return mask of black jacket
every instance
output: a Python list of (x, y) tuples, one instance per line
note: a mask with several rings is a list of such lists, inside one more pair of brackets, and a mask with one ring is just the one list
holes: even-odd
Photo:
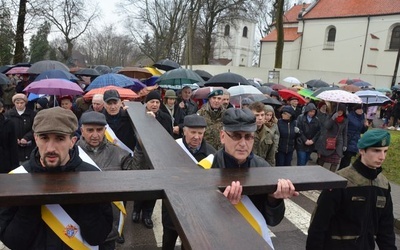
[(104, 109), (104, 115), (105, 113), (107, 123), (114, 132), (119, 140), (120, 140), (129, 148), (133, 151), (136, 145), (137, 141), (131, 122), (130, 118), (126, 110), (121, 109), (119, 113), (117, 115), (113, 116), (109, 115)]
[(165, 104), (161, 104), (160, 106), (160, 110), (170, 116), (173, 124), (173, 126), (179, 126), (179, 134), (173, 134), (174, 139), (177, 139), (182, 137), (183, 135), (183, 126), (185, 114), (184, 110), (180, 108), (178, 103), (174, 105), (174, 113), (172, 117), (168, 109)]
[(374, 169), (367, 168), (358, 158), (353, 165), (338, 171), (337, 173), (347, 179), (348, 183), (346, 188), (329, 190), (324, 190), (319, 197), (315, 211), (309, 228), (306, 249), (318, 249), (371, 250), (375, 249), (375, 241), (379, 249), (392, 250), (397, 249), (395, 245), (393, 206), (390, 191), (390, 185), (386, 177), (381, 174), (382, 168)]
[(8, 119), (3, 116), (3, 114), (0, 114), (0, 169), (0, 173), (7, 173), (19, 166), (18, 151), (18, 147), (15, 130), (13, 123)]
[(30, 141), (30, 145), (24, 146), (18, 146), (18, 158), (21, 163), (29, 159), (30, 154), (35, 147), (35, 142), (32, 129), (34, 118), (36, 114), (33, 110), (26, 108), (23, 114), (19, 115), (15, 107), (5, 112), (5, 116), (12, 121), (14, 125), (17, 138), (15, 139), (24, 139)]
[(287, 120), (279, 119), (277, 123), (280, 135), (279, 139), (278, 150), (280, 152), (288, 153), (294, 151), (295, 145), (296, 136), (297, 136), (295, 132), (296, 121), (291, 121)]
[[(309, 122), (307, 117), (307, 113), (312, 110), (317, 110), (314, 104), (312, 103), (311, 103), (306, 106), (305, 107), (304, 113), (297, 118), (297, 126), (300, 130), (300, 133), (297, 139), (296, 148), (298, 150), (308, 152), (313, 152), (315, 148), (316, 143), (319, 138), (321, 131), (321, 124), (316, 116), (312, 117), (311, 121)], [(311, 145), (306, 145), (305, 143), (307, 140), (311, 140), (315, 143)]]
[[(265, 218), (267, 225), (274, 226), (280, 223), (284, 216), (285, 210), (285, 205), (283, 201), (284, 200), (280, 200), (277, 206), (273, 207), (268, 203), (267, 194), (261, 194), (257, 195), (247, 195), (263, 216)], [(239, 167), (237, 163), (233, 157), (226, 153), (224, 149), (219, 149), (214, 157), (212, 168), (222, 168), (255, 167), (271, 167), (270, 164), (260, 157), (251, 153), (246, 162)]]
[[(19, 207), (6, 207), (0, 208), (0, 240), (8, 247), (12, 249), (33, 249), (37, 250), (58, 249), (70, 249), (46, 224), (41, 217), (41, 206), (21, 206)], [(80, 227), (83, 238), (91, 245), (100, 245), (105, 241), (112, 228), (113, 219), (111, 203), (90, 203), (86, 204), (69, 204), (61, 205), (69, 215)], [(32, 153), (29, 161), (23, 165), (27, 172), (32, 173), (46, 173), (89, 171), (99, 171), (96, 167), (82, 161), (78, 154), (78, 150), (76, 146), (70, 152), (70, 160), (65, 166), (49, 169), (41, 166), (39, 159), (39, 155), (37, 147)]]

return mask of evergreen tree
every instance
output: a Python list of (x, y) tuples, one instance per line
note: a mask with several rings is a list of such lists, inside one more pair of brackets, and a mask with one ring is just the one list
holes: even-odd
[(50, 48), (48, 40), (48, 36), (50, 32), (51, 27), (49, 22), (44, 22), (39, 28), (36, 34), (31, 37), (30, 42), (30, 53), (31, 63), (34, 63), (48, 58), (50, 50)]
[(15, 35), (13, 31), (13, 26), (12, 26), (10, 10), (7, 7), (3, 6), (3, 8), (0, 8), (0, 65), (11, 64), (12, 64), (14, 45), (14, 39)]

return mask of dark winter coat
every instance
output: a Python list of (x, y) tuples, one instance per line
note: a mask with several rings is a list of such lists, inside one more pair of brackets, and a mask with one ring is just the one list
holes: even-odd
[(131, 122), (130, 118), (126, 110), (121, 109), (119, 113), (117, 115), (113, 116), (109, 115), (106, 110), (105, 112), (104, 110), (105, 117), (106, 115), (106, 120), (111, 129), (113, 130), (119, 140), (121, 140), (127, 147), (133, 151), (136, 145), (137, 141)]
[(35, 147), (36, 146), (33, 133), (32, 127), (34, 119), (36, 112), (27, 108), (25, 110), (20, 116), (14, 106), (12, 109), (8, 110), (4, 115), (13, 122), (15, 129), (17, 139), (24, 139), (31, 143), (26, 146), (22, 146), (18, 145), (18, 158), (21, 163), (29, 159), (30, 154)]
[(16, 134), (14, 126), (11, 120), (5, 118), (3, 114), (0, 114), (0, 169), (0, 173), (7, 173), (19, 166), (18, 151), (18, 147)]
[(313, 250), (320, 249), (328, 250), (332, 249), (355, 250), (371, 250), (375, 249), (375, 241), (379, 249), (392, 250), (396, 249), (395, 242), (393, 208), (389, 181), (381, 174), (382, 168), (374, 169), (367, 168), (359, 159), (353, 165), (338, 171), (337, 173), (348, 180), (347, 188), (328, 190), (323, 190), (318, 200), (309, 229), (306, 247), (307, 250)]
[[(309, 152), (313, 152), (315, 149), (316, 142), (317, 142), (321, 132), (321, 124), (318, 119), (316, 115), (312, 118), (310, 122), (308, 121), (307, 117), (307, 113), (312, 110), (317, 110), (317, 109), (313, 103), (310, 103), (304, 107), (304, 113), (298, 117), (297, 122), (297, 126), (300, 130), (300, 133), (297, 139), (296, 148), (297, 150), (302, 151)], [(311, 145), (306, 145), (305, 143), (307, 140), (311, 140), (315, 143)]]
[[(257, 195), (247, 195), (263, 216), (265, 219), (267, 224), (271, 226), (278, 225), (284, 217), (285, 209), (285, 205), (283, 200), (279, 200), (279, 204), (274, 207), (271, 207), (268, 201), (268, 194), (261, 194)], [(212, 168), (237, 168), (260, 167), (271, 167), (265, 160), (258, 156), (251, 153), (245, 163), (239, 166), (236, 161), (233, 157), (226, 153), (224, 149), (219, 149), (214, 157)]]
[(198, 111), (198, 104), (191, 99), (190, 99), (186, 101), (184, 100), (178, 100), (177, 103), (181, 103), (179, 102), (183, 101), (185, 106), (184, 106), (183, 110), (185, 113), (185, 115), (189, 115), (194, 114)]
[(359, 115), (353, 111), (351, 111), (348, 115), (348, 124), (347, 137), (348, 141), (347, 146), (347, 151), (357, 153), (358, 151), (357, 143), (360, 138), (360, 135), (364, 133), (368, 130), (368, 126), (364, 126), (365, 118), (364, 114), (360, 115)]
[(277, 123), (280, 135), (279, 140), (278, 151), (286, 153), (293, 152), (295, 148), (296, 139), (297, 135), (295, 132), (296, 121), (279, 119)]
[(179, 126), (179, 134), (173, 134), (174, 139), (182, 138), (183, 134), (183, 126), (185, 114), (184, 110), (179, 107), (179, 104), (175, 104), (174, 107), (174, 113), (171, 117), (171, 114), (166, 106), (167, 105), (161, 104), (160, 106), (160, 110), (168, 115), (170, 115), (172, 120), (173, 126)]
[[(33, 249), (37, 250), (54, 249), (70, 249), (44, 222), (41, 217), (41, 206), (22, 206), (18, 207), (6, 207), (0, 208), (0, 240), (11, 249)], [(111, 203), (89, 203), (87, 204), (69, 204), (61, 205), (69, 215), (80, 227), (82, 235), (87, 242), (92, 245), (100, 245), (105, 241), (112, 228), (113, 219)], [(69, 152), (71, 158), (65, 166), (61, 166), (51, 169), (51, 171), (40, 164), (38, 149), (37, 148), (33, 151), (29, 160), (23, 166), (28, 172), (36, 174), (43, 173), (71, 172), (90, 171), (99, 171), (96, 167), (82, 161), (78, 154), (78, 150), (76, 146)]]
[[(343, 157), (343, 147), (347, 145), (347, 129), (348, 123), (347, 118), (344, 119), (342, 123), (338, 123), (330, 118), (325, 121), (324, 127), (325, 128), (321, 129), (321, 134), (318, 141), (316, 145), (316, 147), (318, 154), (320, 154), (324, 156), (328, 156), (332, 155), (335, 151), (341, 157)], [(326, 149), (326, 140), (328, 137), (332, 138), (336, 137), (336, 149), (334, 149), (330, 150)]]

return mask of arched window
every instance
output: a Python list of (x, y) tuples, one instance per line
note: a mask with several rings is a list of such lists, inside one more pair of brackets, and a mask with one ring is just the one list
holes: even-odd
[(224, 36), (229, 36), (230, 34), (230, 27), (231, 26), (227, 25), (226, 24), (224, 32)]
[(246, 25), (243, 29), (243, 31), (242, 36), (247, 38), (248, 29)]
[(400, 46), (400, 25), (399, 25), (395, 27), (394, 27), (392, 31), (391, 38), (390, 42), (389, 49), (394, 50), (398, 50)]
[(332, 26), (329, 26), (326, 31), (326, 36), (325, 40), (324, 49), (328, 50), (332, 50), (334, 49), (334, 45), (336, 37), (336, 28)]

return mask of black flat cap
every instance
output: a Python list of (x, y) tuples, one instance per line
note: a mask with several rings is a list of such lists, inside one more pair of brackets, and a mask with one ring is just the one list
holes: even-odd
[(99, 112), (93, 111), (89, 111), (83, 113), (80, 119), (80, 123), (83, 124), (91, 124), (100, 125), (104, 126), (107, 125), (107, 121), (106, 120), (105, 115)]
[(222, 119), (223, 125), (225, 131), (237, 131), (252, 132), (256, 131), (257, 128), (256, 123), (256, 119), (253, 113), (253, 112), (248, 109), (240, 109), (230, 108), (225, 111), (225, 112)]
[(207, 124), (204, 117), (196, 114), (191, 114), (193, 115), (188, 115), (184, 117), (184, 124), (182, 124), (186, 127), (207, 127)]
[(290, 114), (291, 116), (295, 115), (295, 111), (294, 110), (291, 106), (284, 106), (281, 111), (282, 113), (285, 112)]
[(219, 89), (218, 89), (216, 90), (215, 90), (209, 93), (207, 97), (208, 98), (212, 98), (210, 97), (216, 96), (223, 95), (223, 90)]

